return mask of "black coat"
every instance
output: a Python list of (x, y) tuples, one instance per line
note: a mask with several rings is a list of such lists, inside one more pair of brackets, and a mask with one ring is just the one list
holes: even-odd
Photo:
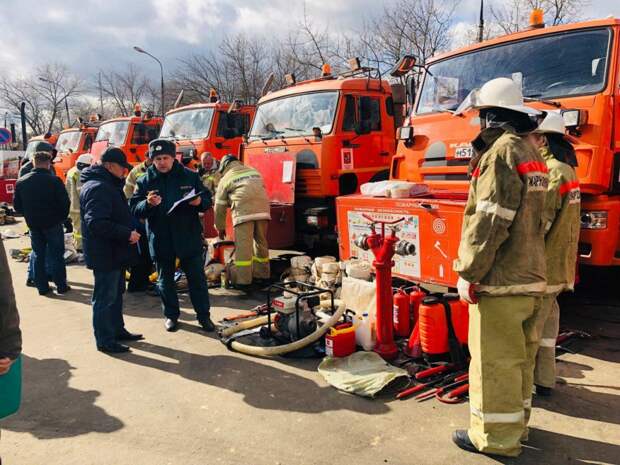
[(23, 214), (30, 229), (46, 229), (63, 223), (68, 216), (70, 201), (64, 185), (60, 179), (45, 169), (37, 168), (16, 181), (14, 197), (14, 207), (16, 211)]
[(137, 246), (129, 244), (129, 238), (133, 227), (134, 221), (123, 193), (123, 180), (115, 177), (101, 165), (94, 165), (83, 170), (80, 178), (82, 185), (80, 196), (80, 210), (83, 248), (85, 260), (88, 268), (99, 271), (110, 271), (125, 267), (134, 263), (137, 256)]
[[(202, 253), (203, 248), (201, 223), (199, 217), (199, 212), (203, 212), (211, 206), (211, 195), (204, 187), (197, 173), (182, 166), (179, 162), (175, 161), (172, 169), (169, 173), (162, 174), (152, 165), (148, 168), (146, 174), (138, 180), (136, 190), (130, 201), (132, 212), (136, 217), (145, 219), (149, 238), (150, 251), (154, 260), (174, 260), (176, 256), (181, 259), (188, 258)], [(167, 213), (172, 205), (193, 189), (197, 192), (204, 191), (201, 197), (201, 202), (199, 206), (191, 206), (187, 204), (182, 204), (169, 215)], [(146, 202), (147, 192), (157, 190), (162, 198), (162, 203), (156, 207), (152, 207)]]

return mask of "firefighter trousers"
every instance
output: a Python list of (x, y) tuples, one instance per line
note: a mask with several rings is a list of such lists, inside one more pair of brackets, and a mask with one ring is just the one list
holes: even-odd
[(233, 284), (242, 285), (247, 285), (252, 283), (253, 278), (266, 279), (270, 278), (269, 255), (269, 251), (267, 239), (267, 232), (269, 220), (259, 220), (257, 221), (250, 221), (239, 224), (234, 227), (235, 248), (234, 255), (234, 262), (230, 269), (230, 279)]
[(470, 305), (469, 336), (469, 345), (471, 360), (469, 369), (470, 425), (468, 432), (470, 439), (478, 450), (487, 453), (509, 456), (518, 456), (521, 451), (521, 440), (527, 439), (527, 425), (531, 410), (534, 363), (538, 345), (536, 326), (536, 317), (540, 309), (540, 298), (529, 296), (492, 296), (482, 295), (477, 305)]
[(75, 245), (77, 250), (82, 250), (82, 244), (81, 225), (80, 212), (70, 212), (69, 216), (72, 222), (73, 230), (73, 234)]
[(540, 342), (536, 358), (534, 377), (534, 383), (541, 386), (551, 388), (555, 386), (556, 375), (555, 352), (556, 342), (559, 330), (560, 315), (560, 311), (557, 299), (556, 293), (544, 296), (542, 300), (541, 313), (539, 320), (538, 329), (540, 336)]

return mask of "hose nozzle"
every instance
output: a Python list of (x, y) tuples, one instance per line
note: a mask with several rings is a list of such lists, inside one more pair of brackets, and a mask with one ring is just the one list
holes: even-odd
[(410, 242), (402, 240), (398, 241), (395, 247), (395, 253), (402, 256), (411, 255), (415, 255), (416, 253), (416, 248), (414, 244)]

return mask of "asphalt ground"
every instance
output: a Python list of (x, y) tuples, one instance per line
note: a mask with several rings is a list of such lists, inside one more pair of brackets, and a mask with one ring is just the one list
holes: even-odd
[[(1, 421), (0, 453), (3, 465), (191, 465), (196, 464), (291, 465), (376, 464), (421, 465), (515, 464), (557, 465), (578, 464), (620, 464), (620, 307), (616, 280), (594, 279), (599, 288), (562, 301), (562, 326), (590, 332), (593, 339), (572, 341), (570, 348), (576, 353), (562, 353), (558, 366), (560, 383), (551, 398), (534, 398), (530, 439), (519, 459), (491, 458), (462, 452), (450, 442), (451, 431), (468, 425), (468, 404), (446, 405), (433, 401), (418, 404), (415, 400), (395, 401), (392, 392), (371, 400), (342, 393), (327, 385), (316, 370), (319, 360), (261, 359), (230, 352), (213, 334), (206, 334), (198, 327), (187, 295), (182, 296), (181, 330), (173, 334), (164, 331), (158, 298), (142, 294), (125, 294), (126, 328), (145, 335), (146, 340), (132, 344), (132, 353), (112, 357), (96, 351), (92, 333), (90, 299), (93, 275), (82, 266), (68, 266), (68, 275), (73, 291), (64, 296), (40, 297), (35, 290), (25, 286), (26, 264), (9, 260), (24, 332), (24, 385), (22, 409), (15, 415)], [(216, 290), (210, 295), (215, 321), (263, 302)], [(5, 240), (6, 250), (29, 245), (26, 237)], [(19, 226), (0, 227), (0, 231), (21, 230)]]

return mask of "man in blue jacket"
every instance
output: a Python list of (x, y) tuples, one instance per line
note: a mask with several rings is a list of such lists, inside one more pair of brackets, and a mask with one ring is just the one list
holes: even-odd
[[(130, 200), (131, 209), (135, 217), (145, 219), (151, 255), (156, 263), (158, 275), (158, 286), (165, 318), (165, 327), (168, 332), (177, 330), (180, 310), (174, 277), (177, 257), (187, 278), (191, 302), (197, 315), (198, 322), (205, 331), (213, 331), (215, 328), (210, 318), (210, 307), (207, 282), (204, 271), (202, 228), (198, 213), (208, 209), (211, 205), (211, 194), (205, 190), (197, 173), (184, 167), (175, 159), (176, 147), (174, 142), (166, 139), (156, 139), (149, 144), (149, 156), (153, 162), (146, 172), (137, 182), (137, 188)], [(188, 200), (172, 208), (180, 200), (193, 191), (201, 194), (192, 200)]]
[(124, 273), (127, 266), (131, 264), (133, 256), (137, 253), (135, 244), (139, 241), (140, 235), (133, 227), (134, 222), (123, 192), (123, 179), (127, 169), (131, 169), (122, 150), (111, 146), (102, 154), (100, 163), (84, 169), (81, 174), (82, 189), (80, 193), (80, 211), (82, 230), (83, 248), (86, 264), (94, 272), (94, 289), (92, 299), (94, 332), (98, 350), (108, 353), (117, 353), (128, 352), (130, 348), (119, 341), (133, 341), (142, 339), (142, 335), (129, 333), (125, 328), (122, 311), (122, 297), (125, 287)]

